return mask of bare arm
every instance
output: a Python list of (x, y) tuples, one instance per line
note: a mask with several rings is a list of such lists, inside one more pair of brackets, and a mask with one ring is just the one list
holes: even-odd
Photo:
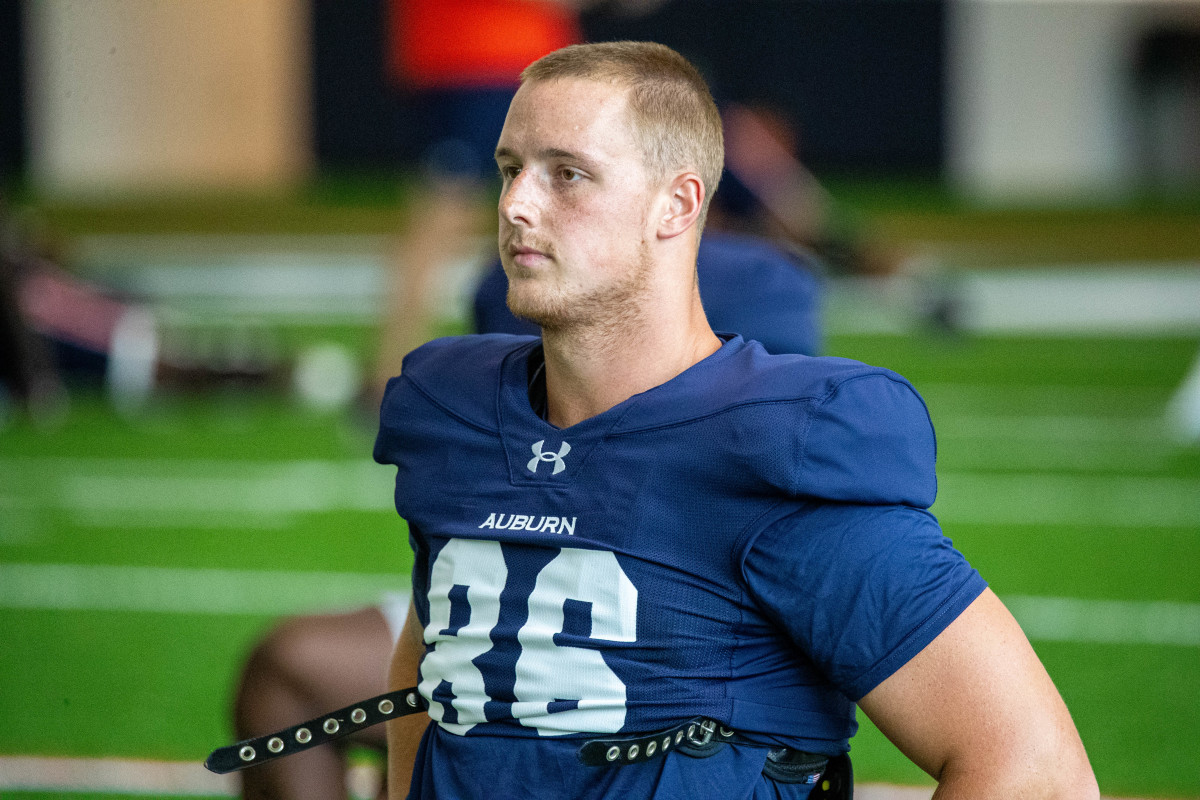
[[(387, 722), (388, 760), (388, 795), (391, 800), (402, 800), (407, 797), (412, 780), (413, 768), (421, 736), (431, 721), (426, 713), (416, 713)], [(420, 659), (424, 649), (421, 625), (416, 616), (414, 607), (410, 606), (404, 628), (394, 650), (388, 680), (390, 692), (417, 685)]]
[(1097, 799), (1098, 788), (1079, 735), (1061, 697), (1014, 618), (989, 588), (917, 656), (865, 696), (858, 705), (901, 751), (939, 782), (936, 800), (1011, 798)]

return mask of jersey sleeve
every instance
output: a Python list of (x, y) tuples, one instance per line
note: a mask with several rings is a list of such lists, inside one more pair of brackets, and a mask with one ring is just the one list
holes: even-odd
[(751, 596), (768, 617), (781, 627), (833, 685), (855, 702), (922, 650), (984, 590), (986, 583), (944, 535), (931, 513), (910, 507), (812, 503), (765, 528), (749, 545), (741, 567)]
[(879, 504), (902, 504), (924, 509), (932, 505), (936, 495), (935, 459), (936, 447), (932, 424), (923, 400), (905, 378), (886, 370), (871, 368), (835, 382), (812, 406), (796, 469), (796, 494), (838, 501)]

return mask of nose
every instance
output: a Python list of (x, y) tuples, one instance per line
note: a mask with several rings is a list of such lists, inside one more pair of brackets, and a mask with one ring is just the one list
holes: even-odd
[(501, 219), (515, 226), (531, 227), (537, 222), (538, 190), (534, 174), (528, 169), (523, 169), (511, 180), (501, 194), (499, 202), (499, 211)]

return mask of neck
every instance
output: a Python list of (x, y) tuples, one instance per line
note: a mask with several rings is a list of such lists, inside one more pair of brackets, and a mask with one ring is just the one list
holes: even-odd
[(716, 351), (722, 345), (709, 326), (701, 305), (698, 290), (694, 287), (685, 301), (675, 304), (645, 303), (623, 315), (619, 322), (543, 332), (548, 418), (556, 427), (565, 428), (601, 413), (635, 395), (665, 383)]

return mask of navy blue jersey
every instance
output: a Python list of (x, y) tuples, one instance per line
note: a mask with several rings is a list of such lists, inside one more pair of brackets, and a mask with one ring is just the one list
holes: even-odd
[[(814, 356), (821, 352), (820, 315), (821, 285), (813, 259), (758, 237), (714, 232), (702, 236), (697, 258), (698, 283), (702, 301), (710, 325), (718, 332), (736, 333), (746, 339), (759, 341), (770, 353), (797, 353)], [(474, 296), (473, 319), (476, 332), (537, 335), (541, 332), (536, 324), (513, 315), (506, 305), (507, 280), (498, 258), (486, 270)]]
[[(415, 607), (426, 641), (419, 685), (437, 722), (424, 739), (412, 796), (678, 796), (694, 788), (719, 797), (772, 796), (761, 771), (767, 744), (836, 755), (855, 731), (854, 703), (938, 635), (983, 589), (982, 579), (947, 542), (927, 510), (935, 496), (933, 431), (924, 404), (909, 383), (895, 373), (843, 359), (768, 354), (759, 344), (732, 337), (716, 353), (670, 381), (567, 429), (554, 428), (533, 411), (528, 383), (542, 351), (538, 338), (490, 335), (437, 340), (411, 353), (385, 394), (374, 458), (397, 466), (396, 507), (410, 526)], [(583, 738), (662, 731), (698, 714), (719, 719), (751, 743), (702, 760), (675, 753), (648, 763), (618, 767), (586, 767), (574, 755)]]

